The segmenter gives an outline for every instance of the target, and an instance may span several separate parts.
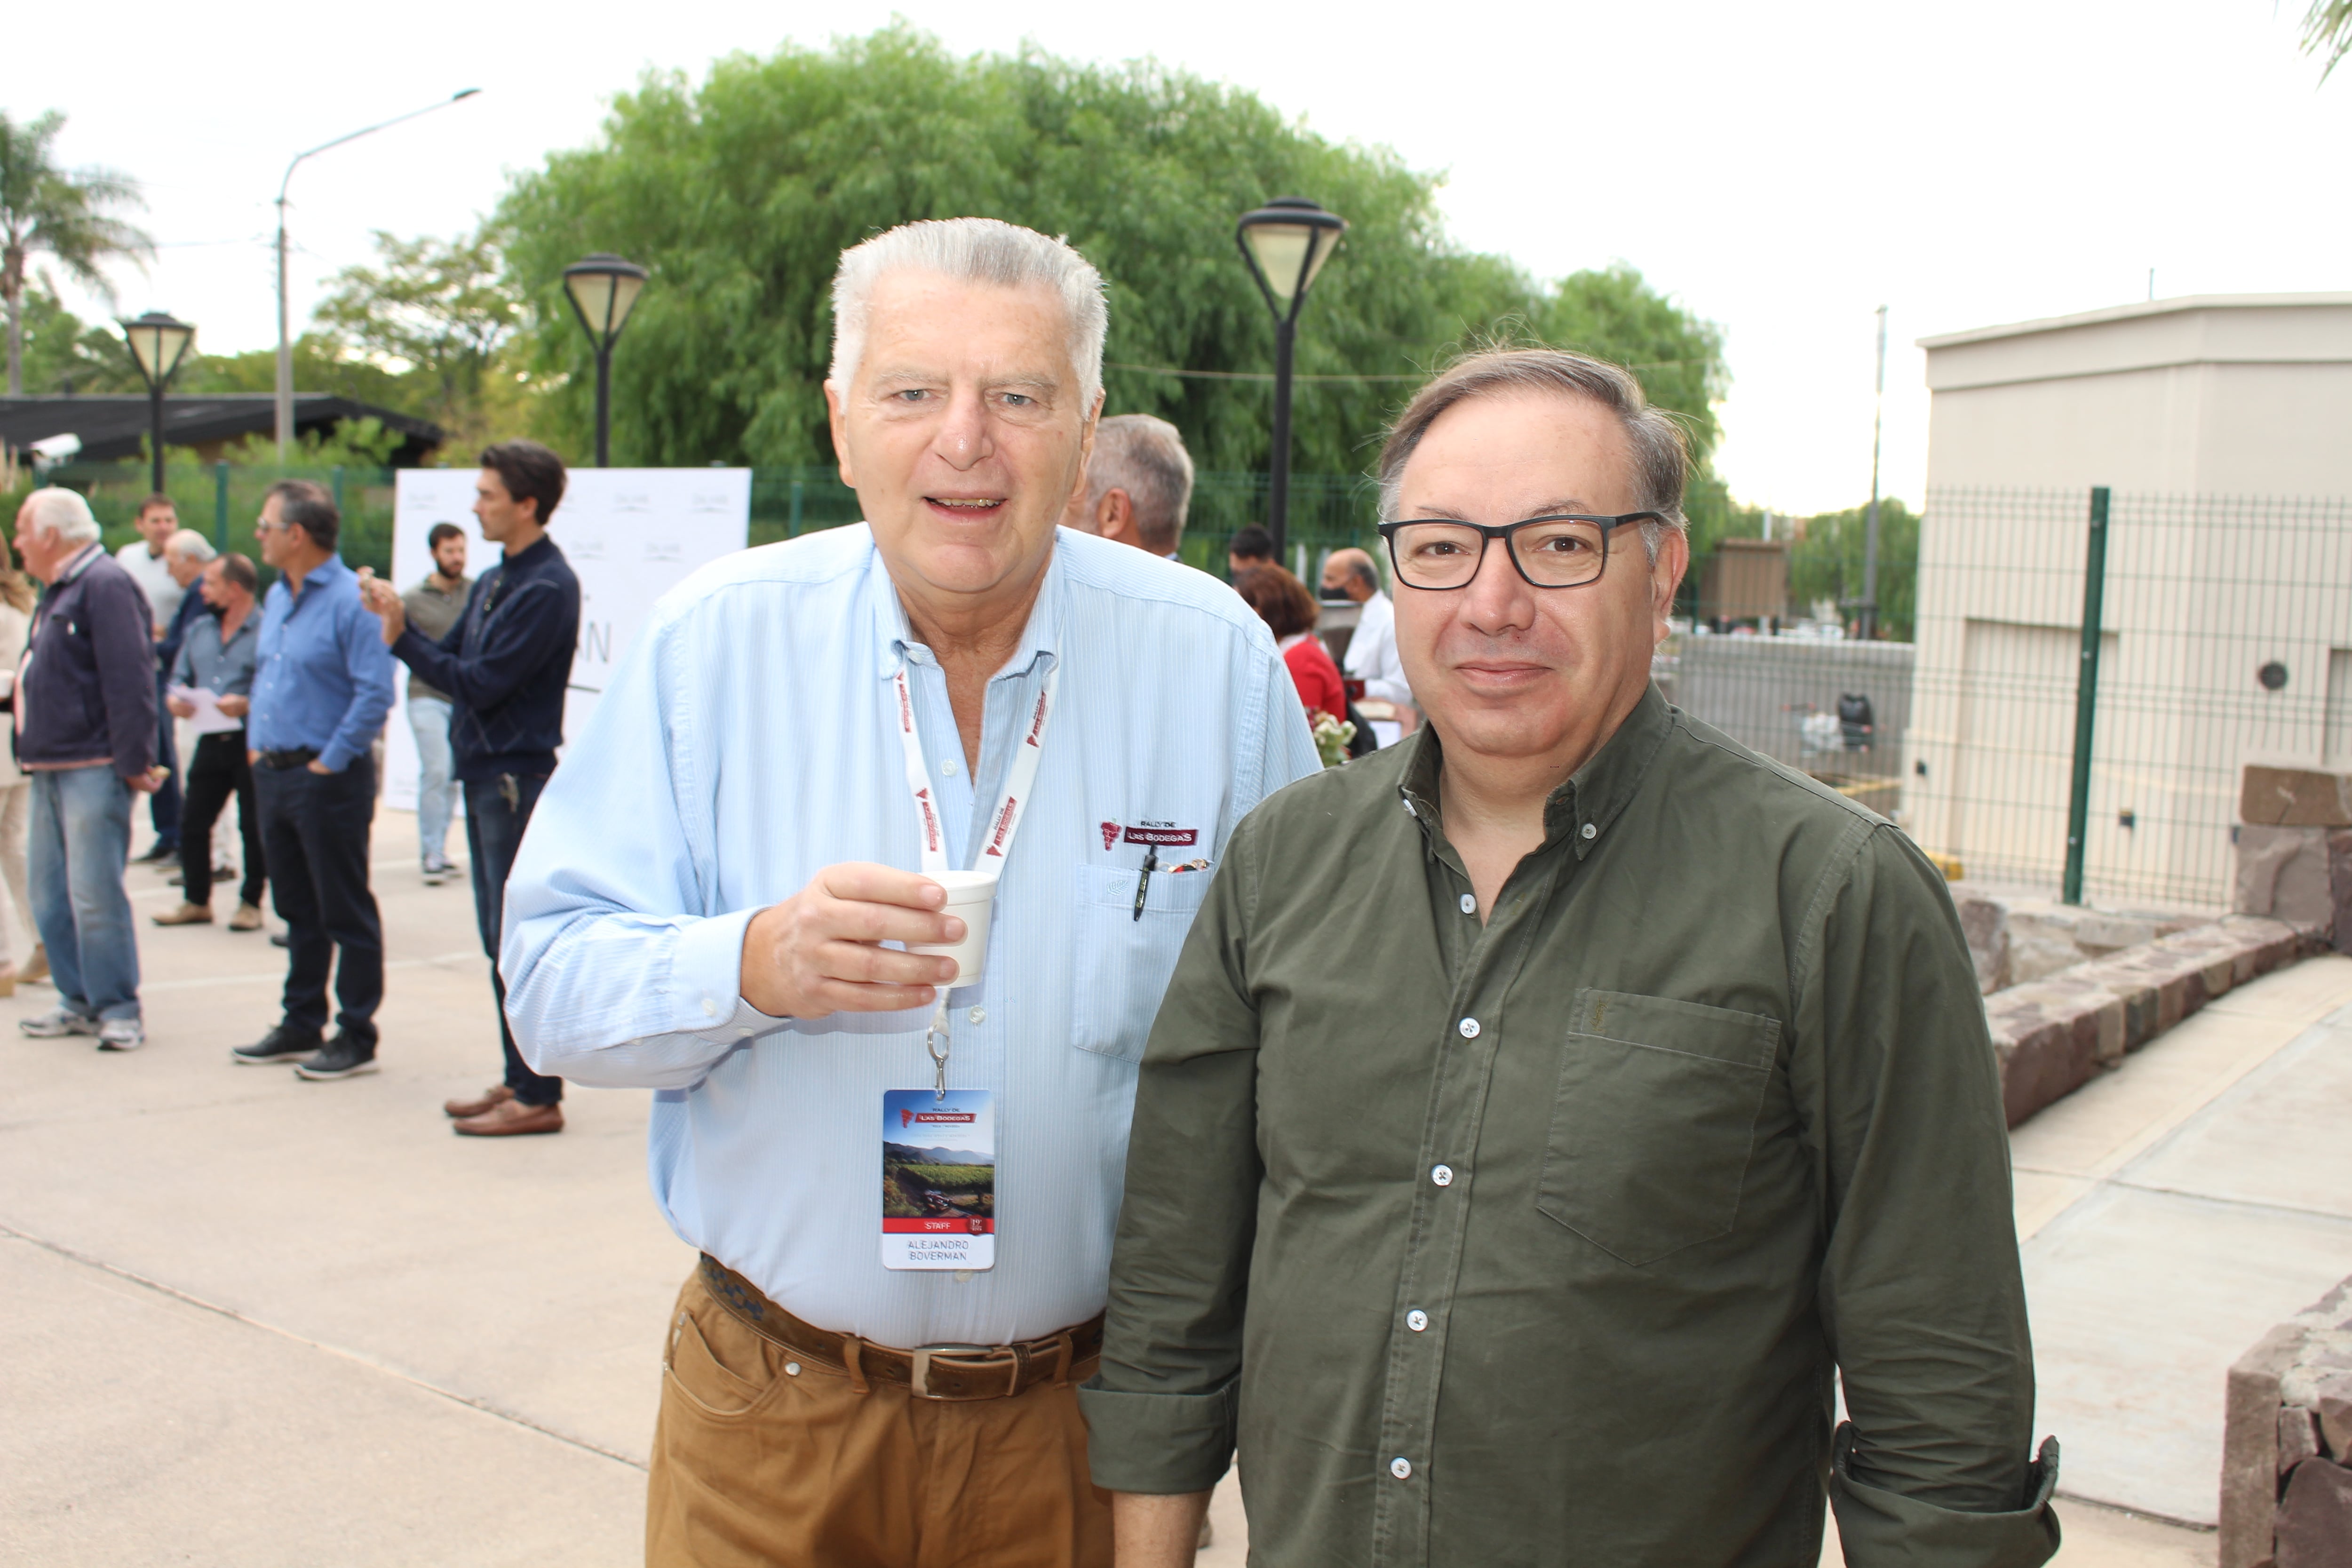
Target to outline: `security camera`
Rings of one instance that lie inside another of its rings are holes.
[[[82,446],[78,435],[68,432],[31,443],[26,449],[32,454],[36,467],[46,468],[66,461],[79,453]]]

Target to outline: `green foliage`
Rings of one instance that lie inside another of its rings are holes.
[[[373,416],[337,421],[331,437],[314,429],[299,433],[297,446],[289,454],[290,468],[377,469],[388,468],[393,454],[405,438]],[[223,447],[220,459],[239,467],[279,467],[274,436],[252,434]]]
[[[1649,290],[1629,267],[1579,276],[1546,291],[1502,258],[1464,252],[1444,236],[1434,204],[1437,178],[1406,169],[1390,151],[1328,143],[1251,95],[1152,64],[1098,68],[1036,53],[959,58],[903,24],[831,48],[724,58],[698,87],[677,75],[651,75],[616,101],[601,142],[519,178],[497,214],[512,277],[535,306],[527,354],[546,395],[541,435],[575,454],[589,446],[593,360],[561,292],[560,269],[588,250],[619,250],[654,271],[614,359],[614,460],[625,464],[818,464],[832,458],[821,389],[830,353],[830,280],[842,248],[916,218],[985,214],[1068,237],[1106,276],[1111,300],[1107,409],[1159,414],[1179,425],[1202,468],[1261,470],[1269,456],[1270,383],[1173,376],[1162,370],[1270,373],[1274,329],[1233,243],[1234,218],[1274,194],[1306,193],[1353,225],[1305,307],[1297,346],[1300,375],[1404,378],[1300,382],[1296,392],[1294,467],[1302,473],[1360,474],[1382,426],[1418,376],[1471,341],[1524,331],[1567,333],[1612,356],[1655,363],[1643,376],[1712,436],[1711,399],[1723,386],[1719,334]]]
[[[301,393],[341,395],[399,412],[428,418],[426,392],[415,376],[400,374],[381,365],[352,355],[334,335],[314,331],[302,333],[292,345],[294,384]],[[232,355],[196,355],[174,379],[172,392],[180,395],[274,392],[276,384],[276,350],[257,349]]]
[[[1707,470],[1721,434],[1714,408],[1729,391],[1722,328],[1698,318],[1652,289],[1636,269],[1622,261],[1606,269],[1577,272],[1557,283],[1530,323],[1538,338],[1553,346],[1581,351],[1623,364],[1635,372],[1652,403],[1680,415],[1697,469]]]
[[[144,233],[112,215],[110,209],[142,205],[130,178],[105,169],[64,170],[54,160],[54,142],[66,122],[64,114],[53,110],[21,124],[0,110],[0,296],[7,316],[7,386],[10,396],[23,395],[23,303],[34,255],[45,254],[70,278],[111,297],[104,267],[117,258],[142,259],[152,253],[152,242]]]
[[[2302,26],[2302,49],[2308,55],[2326,57],[2321,79],[2323,83],[2348,52],[2352,52],[2352,0],[2312,0]]]
[[[1802,616],[1819,600],[1828,599],[1843,606],[1843,619],[1852,620],[1850,602],[1859,597],[1863,587],[1866,507],[1807,519],[1803,537],[1792,549],[1790,568],[1790,611]],[[1895,641],[1911,641],[1916,616],[1919,520],[1901,500],[1889,498],[1881,500],[1877,595],[1882,636]]]
[[[66,395],[144,394],[147,388],[121,334],[106,327],[86,323],[62,305],[52,292],[37,282],[27,286],[21,301],[22,350],[21,374],[23,389],[32,395]]]
[[[430,238],[405,240],[380,231],[374,236],[382,268],[349,267],[338,273],[315,318],[346,344],[355,361],[412,385],[407,390],[423,393],[421,412],[446,426],[468,423],[482,401],[486,375],[520,318],[519,300],[502,285],[499,250],[487,234],[452,243]]]

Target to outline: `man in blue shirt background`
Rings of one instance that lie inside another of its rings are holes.
[[[337,556],[340,514],[327,490],[310,481],[285,480],[268,489],[255,533],[265,563],[282,574],[265,599],[247,734],[274,907],[289,927],[289,963],[282,1021],[261,1040],[232,1053],[239,1063],[294,1062],[298,1074],[311,1080],[346,1078],[374,1070],[377,1036],[373,1016],[383,993],[383,942],[378,909],[369,886],[369,844],[375,798],[375,768],[371,750],[393,700],[394,665],[378,618],[362,605],[357,576]],[[339,1034],[322,1046],[330,965],[335,968]]]

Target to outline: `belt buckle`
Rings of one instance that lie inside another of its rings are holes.
[[[948,1344],[918,1348],[911,1352],[910,1388],[915,1397],[944,1399],[949,1396],[931,1393],[929,1385],[929,1364],[935,1357],[994,1359],[1007,1353],[1007,1347],[970,1344]]]

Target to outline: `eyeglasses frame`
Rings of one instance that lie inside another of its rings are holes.
[[[1611,536],[1619,526],[1642,521],[1667,522],[1664,515],[1653,510],[1612,516],[1567,513],[1541,515],[1502,525],[1484,525],[1455,518],[1412,518],[1380,523],[1376,526],[1387,546],[1395,582],[1425,592],[1455,592],[1472,585],[1481,571],[1487,546],[1497,538],[1506,542],[1507,556],[1517,573],[1532,587],[1547,591],[1588,586],[1606,574]],[[1518,530],[1538,523],[1573,521],[1598,524],[1601,532],[1602,558],[1601,570],[1580,584],[1541,584],[1531,578],[1509,542],[1509,536]],[[1412,582],[1403,572],[1397,557],[1395,532],[1405,526],[1437,523],[1473,530],[1482,536],[1480,556],[1468,578],[1452,586],[1429,586]]]

